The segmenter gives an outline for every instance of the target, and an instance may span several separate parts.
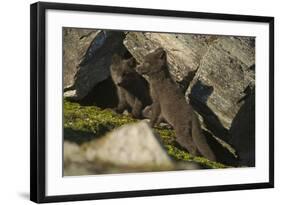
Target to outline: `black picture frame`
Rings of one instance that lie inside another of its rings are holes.
[[[204,192],[239,190],[251,189],[270,188],[274,188],[274,18],[261,16],[237,15],[181,11],[163,10],[137,8],[115,7],[91,5],[56,3],[39,2],[30,6],[30,61],[31,66],[30,75],[30,120],[30,199],[35,202],[39,203],[68,201],[106,199],[113,198],[133,197],[176,194],[180,194]],[[51,196],[47,196],[45,191],[46,183],[45,149],[46,143],[45,133],[46,134],[45,120],[46,112],[46,83],[45,78],[46,70],[45,65],[46,11],[47,9],[60,10],[112,13],[161,16],[202,19],[226,20],[233,21],[261,22],[269,24],[269,117],[269,182],[232,185],[210,186],[186,188],[176,188],[152,190],[124,191],[120,192],[95,193],[67,195]]]

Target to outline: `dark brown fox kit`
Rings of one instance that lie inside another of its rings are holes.
[[[161,48],[159,48],[145,56],[144,60],[141,65],[137,66],[136,70],[140,74],[149,76],[148,78],[150,89],[150,93],[153,103],[152,102],[151,126],[154,126],[160,115],[174,128],[176,135],[176,139],[179,144],[188,150],[191,154],[196,155],[199,153],[209,159],[215,161],[216,159],[214,154],[207,143],[206,139],[202,132],[198,119],[191,106],[186,101],[185,97],[176,84],[172,79],[168,70],[166,59],[166,52]]]
[[[131,109],[131,114],[136,118],[142,118],[142,111],[145,106],[150,105],[152,101],[149,94],[149,86],[147,81],[139,74],[135,70],[136,62],[134,58],[126,59],[120,59],[122,58],[115,53],[112,58],[112,64],[110,70],[112,79],[117,88],[118,100],[118,104],[115,110],[119,113],[123,113],[122,112],[127,109]]]

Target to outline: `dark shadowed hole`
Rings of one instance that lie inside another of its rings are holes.
[[[79,104],[86,106],[94,105],[99,107],[103,109],[106,108],[113,108],[117,106],[118,102],[117,90],[110,76],[107,79],[97,84],[83,99],[79,100],[78,101]],[[124,49],[124,51],[120,53],[116,53],[121,56],[122,59],[128,59],[132,57],[131,53],[126,49]]]
[[[82,99],[77,102],[85,106],[94,105],[104,109],[105,108],[113,108],[117,106],[118,102],[118,98],[116,88],[110,76],[107,79],[99,83]]]

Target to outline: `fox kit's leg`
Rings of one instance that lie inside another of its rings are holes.
[[[117,89],[118,99],[118,104],[117,106],[114,110],[119,113],[123,113],[123,111],[127,108],[127,104],[124,90],[123,89],[123,88],[118,87]]]
[[[193,118],[192,125],[192,136],[193,140],[196,145],[196,146],[201,154],[208,159],[214,161],[216,161],[216,158],[213,152],[209,146],[204,135],[203,134],[201,129],[197,118]]]
[[[166,122],[162,115],[160,114],[158,117],[156,124],[156,125],[160,125],[161,122]],[[169,126],[170,126],[170,125],[169,124]]]
[[[142,103],[139,99],[135,98],[134,104],[132,108],[132,114],[134,118],[141,118],[142,116],[142,108],[143,104]]]
[[[142,111],[142,115],[145,119],[146,118],[150,119],[151,117],[151,105],[149,105],[145,107]]]
[[[191,127],[181,126],[177,126],[176,128],[175,126],[176,141],[183,147],[187,149],[190,154],[194,155],[194,156],[198,154],[197,151],[196,145],[195,145],[191,135]]]
[[[152,113],[152,105],[148,105],[150,106],[146,106],[142,111],[142,114],[144,118],[146,118],[151,119]],[[166,122],[162,115],[160,114],[157,120],[155,125],[158,126],[156,125],[160,125],[161,122]]]
[[[160,104],[157,102],[153,102],[153,104],[151,106],[151,113],[150,124],[152,128],[156,123],[157,122],[159,117],[161,113],[161,111]]]

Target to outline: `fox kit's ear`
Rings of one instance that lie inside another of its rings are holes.
[[[113,54],[112,59],[112,64],[119,64],[121,61],[121,57],[117,54]]]
[[[131,67],[136,67],[136,63],[137,64],[135,59],[132,57],[128,60],[128,65]]]
[[[166,53],[164,49],[162,48],[157,48],[155,51],[155,52],[160,59],[166,59]]]

